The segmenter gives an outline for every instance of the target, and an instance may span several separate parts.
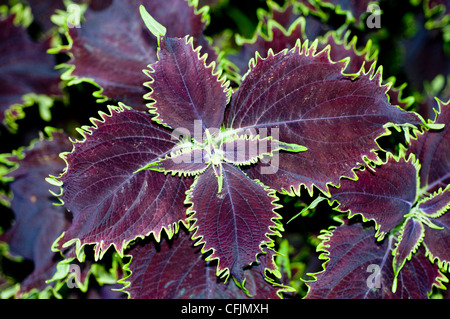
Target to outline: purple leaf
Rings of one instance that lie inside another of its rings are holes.
[[[415,203],[417,195],[417,184],[418,166],[414,161],[414,157],[410,157],[408,161],[402,158],[396,160],[389,155],[387,162],[374,170],[376,171],[366,170],[357,173],[358,179],[356,182],[352,180],[342,179],[340,187],[331,189],[331,196],[330,201],[336,201],[340,204],[338,208],[341,212],[349,210],[351,217],[359,213],[366,219],[370,219],[375,220],[380,235],[384,235],[402,222]]]
[[[127,283],[125,290],[131,298],[146,299],[225,299],[242,299],[247,297],[241,289],[231,280],[225,282],[217,277],[215,262],[205,261],[204,257],[185,231],[181,230],[169,241],[165,238],[158,244],[151,242],[144,245],[140,244],[133,247],[128,254],[133,258],[127,268],[132,274],[121,282]],[[256,298],[278,298],[276,293],[278,289],[264,280],[264,276],[258,270],[258,266],[252,266],[250,270],[245,271],[247,280],[246,285]]]
[[[60,82],[60,76],[59,72],[55,70],[54,57],[50,55],[46,52],[50,44],[50,39],[40,42],[34,42],[28,37],[27,32],[23,27],[14,25],[13,21],[16,16],[13,15],[3,20],[0,19],[0,63],[2,67],[0,70],[0,77],[2,81],[0,88],[0,121],[5,124],[5,118],[11,117],[7,114],[13,112],[11,118],[17,117],[17,115],[11,107],[25,104],[23,96],[30,93],[41,94],[52,96],[60,96],[62,93],[59,86]]]
[[[159,161],[152,163],[148,166],[148,170],[149,169],[162,172],[170,172],[174,175],[177,174],[187,176],[197,175],[205,171],[208,166],[209,157],[205,150],[196,148],[190,150],[184,150],[178,151],[163,159]]]
[[[334,231],[323,236],[324,240],[319,249],[325,253],[321,257],[327,260],[324,266],[325,270],[315,275],[316,281],[308,282],[309,290],[306,298],[314,299],[426,299],[431,292],[434,285],[442,287],[442,283],[445,279],[439,270],[438,266],[429,262],[424,253],[424,249],[419,248],[418,252],[405,264],[397,278],[397,290],[393,293],[394,275],[392,264],[393,257],[392,252],[392,238],[386,239],[379,243],[374,237],[376,231],[372,228],[364,229],[360,223],[349,226],[345,225],[338,227]]]
[[[261,244],[272,242],[267,236],[277,234],[279,227],[275,220],[280,217],[273,210],[278,207],[273,203],[276,199],[272,192],[262,185],[249,179],[241,170],[232,165],[223,163],[222,176],[218,179],[212,168],[199,175],[188,194],[187,202],[193,203],[189,210],[191,220],[195,220],[195,239],[201,238],[198,244],[204,244],[203,251],[207,251],[213,248],[215,250],[210,257],[219,259],[218,273],[226,268],[240,283],[244,279],[243,268],[256,260],[256,255],[261,253]],[[222,178],[223,188],[219,190],[219,182]]]
[[[153,90],[146,98],[154,99],[155,103],[150,104],[151,112],[159,115],[154,119],[159,123],[170,126],[174,129],[184,129],[189,131],[191,135],[198,140],[202,139],[204,128],[220,128],[223,121],[224,110],[229,101],[228,84],[219,79],[219,75],[214,73],[214,65],[206,66],[206,56],[199,58],[199,49],[194,50],[192,38],[171,38],[163,37],[160,41],[160,49],[158,53],[158,62],[151,66],[151,71],[146,73],[152,80],[147,84]]]
[[[247,40],[238,38],[241,45],[240,49],[237,55],[232,55],[228,57],[240,70],[240,75],[242,76],[247,72],[250,59],[255,57],[256,52],[263,57],[267,56],[269,49],[271,49],[273,53],[277,53],[285,49],[290,49],[295,46],[297,39],[306,40],[306,36],[304,33],[305,23],[304,19],[299,19],[287,30],[273,20],[270,20],[267,26],[268,30],[268,36],[263,35],[262,30],[262,24],[258,29],[253,39]]]
[[[245,78],[239,89],[233,95],[231,106],[226,123],[230,127],[244,131],[266,130],[267,135],[278,134],[277,140],[305,146],[308,150],[300,155],[280,152],[279,163],[260,164],[249,171],[249,176],[255,178],[279,191],[291,192],[291,187],[296,191],[302,183],[311,189],[313,185],[326,192],[328,183],[336,185],[342,176],[354,176],[352,169],[361,164],[364,158],[376,161],[377,157],[374,152],[378,147],[375,139],[386,133],[386,127],[392,125],[419,125],[423,122],[416,114],[405,112],[398,108],[390,105],[386,95],[387,87],[380,86],[381,76],[379,72],[374,75],[362,74],[355,79],[341,74],[344,63],[330,63],[326,49],[316,54],[314,48],[297,47],[292,50],[269,56],[265,59],[259,59]],[[262,174],[262,168],[267,172]]]
[[[438,217],[447,211],[450,207],[450,188],[449,186],[444,190],[440,189],[437,193],[432,195],[431,197],[424,200],[419,203],[418,208],[423,212],[432,217]]]
[[[399,273],[407,259],[409,260],[419,247],[424,236],[424,225],[419,221],[413,218],[408,218],[403,226],[399,242],[393,252],[394,253],[393,268],[396,275]]]
[[[73,224],[59,241],[59,248],[68,246],[75,242],[77,243],[77,256],[85,244],[95,243],[95,258],[101,257],[109,246],[113,245],[120,254],[128,242],[139,236],[145,236],[153,232],[158,239],[163,227],[169,234],[176,230],[179,221],[186,218],[184,203],[185,193],[191,181],[149,170],[141,170],[148,164],[165,156],[174,150],[175,143],[169,131],[156,125],[149,116],[143,113],[127,109],[111,108],[111,116],[101,114],[102,121],[93,120],[94,127],[84,128],[85,140],[74,143],[74,150],[66,155],[67,171],[59,178],[62,185],[62,194],[60,198],[73,215]]]
[[[450,262],[450,214],[447,212],[440,217],[432,219],[432,223],[440,229],[433,228],[429,227],[425,227],[425,237],[423,242],[429,256],[430,260],[434,261],[437,258],[439,266],[447,269]]]
[[[62,152],[70,150],[71,144],[66,134],[61,132],[48,132],[49,138],[42,138],[23,151],[22,155],[9,157],[10,161],[17,163],[18,167],[7,175],[15,179],[9,184],[14,196],[11,205],[15,218],[13,226],[0,236],[0,241],[6,241],[12,254],[21,256],[34,262],[34,269],[21,284],[20,293],[28,292],[32,289],[42,290],[47,286],[45,281],[51,278],[56,270],[56,262],[55,255],[51,250],[52,244],[63,231],[68,227],[70,222],[65,217],[65,209],[60,206],[55,206],[53,198],[49,192],[49,188],[55,190],[44,179],[50,174],[59,174],[65,166],[64,161],[58,156]]]
[[[421,164],[420,177],[420,187],[425,189],[430,194],[441,188],[445,188],[450,182],[450,158],[447,151],[450,149],[450,132],[449,128],[450,124],[450,101],[446,103],[439,101],[439,107],[440,111],[436,118],[435,123],[441,124],[445,124],[445,127],[439,130],[427,130],[422,134],[418,134],[417,139],[412,140],[408,152],[415,154]]]
[[[69,52],[72,58],[68,63],[69,69],[63,77],[75,81],[80,81],[86,79],[92,79],[101,89],[96,95],[118,100],[139,110],[147,111],[143,96],[148,92],[143,85],[148,79],[142,72],[148,65],[156,61],[157,42],[147,29],[139,14],[139,5],[144,5],[153,17],[168,29],[168,36],[181,37],[188,34],[194,37],[195,46],[202,45],[202,53],[208,53],[208,62],[214,61],[216,55],[202,34],[205,24],[203,17],[203,12],[196,13],[196,9],[183,0],[156,0],[122,1],[114,0],[108,7],[99,9],[90,7],[85,12],[85,21],[80,28],[72,28],[68,31],[68,35],[71,40],[69,47],[60,49],[61,52]]]

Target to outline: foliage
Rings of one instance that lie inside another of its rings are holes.
[[[0,6],[1,75],[5,82],[0,91],[1,148],[0,163],[0,292],[2,298],[126,298],[143,299],[202,298],[413,299],[446,298],[450,257],[450,175],[450,112],[448,3],[443,1],[362,1],[302,0],[237,2],[200,0],[55,1],[9,1]]]

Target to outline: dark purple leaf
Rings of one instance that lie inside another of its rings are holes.
[[[195,239],[201,238],[198,244],[204,244],[203,251],[214,250],[210,258],[219,258],[218,272],[226,269],[240,282],[244,280],[243,268],[256,260],[256,255],[260,253],[262,244],[271,242],[269,235],[277,234],[279,225],[275,222],[279,217],[273,210],[278,207],[273,203],[276,199],[272,192],[262,185],[249,179],[241,170],[233,165],[223,163],[222,176],[218,178],[211,167],[198,177],[189,192],[187,200],[193,205],[189,210],[191,214],[190,219],[195,221]],[[220,191],[219,183],[224,184]]]
[[[65,209],[60,206],[55,206],[53,196],[49,193],[49,189],[58,190],[46,182],[45,178],[50,174],[59,174],[65,166],[64,161],[59,157],[60,153],[71,149],[71,144],[66,134],[61,132],[51,132],[48,139],[42,137],[30,147],[24,150],[21,156],[10,156],[9,160],[18,164],[18,168],[6,175],[15,179],[9,184],[14,195],[11,205],[15,218],[13,227],[0,236],[0,240],[8,243],[11,254],[22,256],[34,263],[34,270],[21,284],[20,293],[28,292],[32,289],[42,290],[47,286],[45,281],[51,278],[56,270],[56,262],[55,255],[51,250],[52,244],[69,225],[69,221],[65,217]]]
[[[315,275],[316,281],[308,282],[309,290],[306,298],[314,299],[426,299],[431,292],[434,285],[442,287],[442,283],[445,279],[439,270],[438,266],[431,263],[425,256],[424,249],[420,248],[417,253],[413,255],[410,261],[406,262],[396,280],[397,291],[393,292],[394,276],[392,265],[393,258],[392,253],[394,239],[388,238],[379,243],[375,238],[375,230],[371,228],[364,229],[360,223],[349,226],[344,225],[337,228],[331,233],[325,233],[324,240],[319,249],[325,253],[321,256],[328,261],[324,265],[325,270]]]
[[[120,254],[128,242],[139,236],[143,237],[153,232],[158,239],[163,227],[169,234],[176,230],[179,221],[184,220],[186,216],[184,204],[185,192],[189,187],[190,181],[182,178],[167,176],[159,172],[142,169],[149,164],[167,155],[174,150],[175,143],[169,131],[155,124],[147,114],[136,111],[111,107],[111,116],[102,114],[102,121],[93,120],[94,127],[84,128],[86,139],[74,143],[74,150],[66,156],[67,170],[59,179],[62,184],[62,194],[60,198],[73,215],[73,223],[58,243],[59,248],[68,246],[75,242],[77,243],[77,256],[85,244],[95,243],[95,258],[101,257],[109,246],[113,245]]]
[[[193,242],[185,231],[181,230],[169,241],[165,238],[158,244],[152,241],[145,244],[138,244],[129,250],[129,255],[133,258],[127,268],[132,274],[122,281],[127,284],[124,289],[134,299],[229,299],[238,299],[247,298],[243,291],[230,279],[225,282],[216,275],[217,264],[212,261],[206,261],[199,248],[194,246]],[[264,280],[264,276],[259,270],[259,264],[245,271],[246,279],[246,287],[254,298],[278,298],[277,293],[278,289]]]
[[[402,231],[399,242],[394,250],[394,255],[393,268],[396,275],[399,273],[407,259],[409,260],[413,254],[417,249],[419,247],[424,236],[424,225],[419,221],[413,218],[408,218],[403,226]]]
[[[415,154],[421,164],[420,175],[420,187],[425,188],[427,192],[431,194],[441,188],[445,188],[450,182],[450,158],[448,150],[450,149],[450,109],[449,102],[445,103],[439,101],[439,106],[440,112],[436,118],[435,123],[441,124],[445,124],[445,127],[439,130],[427,130],[422,134],[418,134],[418,138],[412,141],[408,152]]]
[[[123,1],[113,0],[111,4],[105,8],[88,8],[84,15],[85,21],[80,28],[72,28],[67,32],[72,42],[69,47],[59,51],[70,53],[72,59],[68,62],[69,69],[64,78],[76,81],[91,79],[102,89],[96,95],[118,100],[136,109],[146,111],[145,101],[143,97],[148,91],[142,84],[149,80],[141,71],[156,60],[157,40],[147,29],[139,13],[139,5],[144,5],[153,17],[160,23],[166,27],[168,31],[167,36],[182,37],[189,34],[194,38],[194,46],[202,45],[202,53],[208,53],[208,63],[215,60],[216,55],[202,34],[205,24],[203,20],[203,11],[196,15],[195,8],[189,5],[187,1],[181,0],[129,0]]]
[[[440,229],[433,228],[429,227],[425,227],[425,237],[423,243],[431,260],[437,259],[439,266],[443,267],[447,269],[450,262],[450,215],[448,212],[435,219],[432,219],[431,222]]]
[[[377,160],[374,150],[379,149],[375,139],[386,133],[387,127],[393,124],[402,125],[419,125],[423,123],[416,114],[405,112],[389,104],[386,94],[387,87],[381,85],[381,74],[361,74],[355,79],[341,74],[344,63],[331,63],[326,50],[316,54],[314,48],[297,48],[275,55],[270,55],[265,59],[259,59],[247,75],[240,87],[233,95],[231,106],[227,120],[227,126],[244,131],[257,131],[266,130],[268,135],[278,134],[278,140],[305,146],[309,150],[300,154],[279,153],[279,163],[260,164],[249,171],[249,175],[279,191],[292,192],[291,188],[298,189],[299,185],[304,184],[310,189],[315,185],[322,190],[326,190],[329,183],[336,185],[342,176],[354,176],[352,169],[362,163],[364,157],[371,160]]]
[[[30,93],[47,95],[55,97],[62,94],[60,87],[60,74],[55,69],[54,57],[46,52],[50,44],[50,39],[40,42],[34,42],[28,37],[27,32],[23,27],[14,25],[13,21],[15,16],[13,15],[3,20],[0,19],[0,65],[2,65],[0,72],[0,77],[2,81],[0,88],[0,121],[6,124],[4,119],[9,117],[8,113],[12,113],[12,121],[17,117],[17,111],[10,108],[14,106],[16,107],[25,104],[24,95]]]
[[[330,201],[336,201],[340,204],[338,208],[341,211],[350,211],[350,217],[360,213],[365,219],[373,219],[377,224],[377,228],[381,234],[388,232],[398,225],[404,220],[404,216],[408,214],[416,201],[417,193],[417,185],[418,167],[412,156],[408,161],[402,158],[397,161],[389,155],[387,162],[373,171],[367,169],[357,173],[358,179],[356,182],[352,180],[342,179],[340,187],[330,189],[331,196]]]
[[[151,80],[148,84],[152,91],[147,97],[156,101],[150,105],[151,111],[158,115],[155,120],[174,129],[184,129],[189,131],[191,136],[200,141],[203,137],[203,131],[207,128],[220,128],[223,121],[224,110],[229,100],[228,85],[214,73],[214,64],[207,68],[205,57],[199,58],[199,49],[194,50],[192,38],[171,38],[163,37],[160,41],[160,49],[158,53],[158,62],[151,66],[151,71],[147,73]]]

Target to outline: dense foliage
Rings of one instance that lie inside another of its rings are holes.
[[[0,293],[2,298],[257,298],[362,299],[447,298],[448,274],[450,259],[450,49],[450,2],[429,0],[389,1],[289,0],[282,1],[184,0],[73,0],[61,1],[0,0],[0,72],[3,84],[0,88],[1,147],[0,152]]]

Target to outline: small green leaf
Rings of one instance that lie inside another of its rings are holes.
[[[327,199],[327,198],[319,196],[319,197],[314,200],[310,205],[306,207],[300,212],[291,218],[287,223],[289,223],[294,219],[301,215],[304,215],[308,210],[316,208],[319,203]]]
[[[445,126],[445,124],[437,123],[427,123],[426,126],[428,129],[439,130],[444,128]]]
[[[282,151],[283,150],[291,152],[302,152],[307,151],[307,147],[300,145],[292,143],[289,143],[279,142],[279,147]]]
[[[166,28],[155,20],[148,12],[143,5],[140,5],[140,13],[143,20],[145,24],[152,34],[156,36],[157,38],[160,36],[165,36],[166,32],[167,32]]]

